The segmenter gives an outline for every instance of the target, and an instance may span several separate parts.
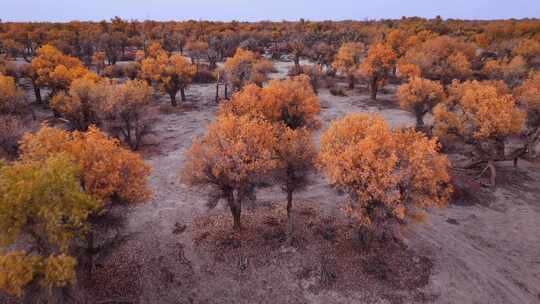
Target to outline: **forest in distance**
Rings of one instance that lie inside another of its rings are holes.
[[[409,17],[368,21],[273,21],[245,22],[128,20],[116,17],[106,21],[36,22],[0,22],[0,303],[110,303],[394,303],[540,303],[540,19],[474,20]]]

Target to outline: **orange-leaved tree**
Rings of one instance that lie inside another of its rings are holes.
[[[317,153],[313,141],[311,132],[307,128],[292,129],[280,123],[277,127],[276,137],[275,156],[278,162],[274,177],[287,197],[287,207],[286,205],[288,224],[288,233],[289,239],[291,239],[293,230],[293,212],[292,208],[293,200],[293,194],[297,191],[302,189],[308,184],[308,174],[313,168]]]
[[[109,132],[116,137],[121,139],[135,151],[140,147],[143,137],[152,131],[152,127],[155,120],[155,112],[152,107],[153,100],[151,87],[144,81],[140,80],[129,80],[120,84],[111,84],[108,89],[108,93],[100,105],[100,115]]]
[[[194,139],[191,148],[186,152],[187,157],[182,170],[182,180],[192,186],[211,187],[213,191],[210,197],[209,206],[215,205],[220,199],[225,199],[233,217],[235,231],[241,229],[241,216],[242,202],[253,196],[255,188],[261,180],[277,166],[277,162],[274,156],[274,149],[276,142],[274,134],[275,130],[272,124],[262,119],[227,114],[218,116],[214,122],[209,126],[205,135]]]
[[[95,125],[99,124],[98,115],[100,104],[105,97],[105,93],[107,89],[107,83],[98,78],[92,77],[82,77],[77,79],[73,80],[67,92],[59,92],[50,100],[50,106],[66,118],[75,129],[82,131],[86,131],[90,125]]]
[[[508,84],[513,86],[521,80],[527,73],[527,64],[524,58],[520,56],[517,56],[509,60],[505,58],[499,60],[493,59],[487,61],[483,66],[482,71],[488,78],[493,79],[497,79],[504,80]]]
[[[98,246],[94,242],[94,235],[100,231],[110,229],[110,224],[120,224],[115,221],[110,222],[108,226],[104,220],[111,214],[110,210],[118,203],[137,203],[147,201],[152,193],[147,185],[150,169],[139,155],[121,147],[118,141],[110,138],[92,125],[87,132],[68,132],[58,129],[44,126],[37,133],[25,135],[21,143],[21,158],[26,161],[42,160],[60,154],[67,154],[81,170],[77,176],[84,191],[100,203],[100,208],[91,213],[88,220],[92,226],[86,235],[84,253],[87,274],[90,280],[94,266],[95,257],[102,249],[106,249],[108,243]]]
[[[96,77],[98,76],[86,69],[81,61],[77,58],[66,55],[51,45],[45,45],[37,50],[36,56],[31,63],[33,71],[37,74],[37,82],[40,86],[44,86],[51,89],[51,97],[60,90],[67,90],[70,86],[73,80],[84,76],[88,74]]]
[[[27,160],[36,160],[43,159],[58,153],[68,153],[81,168],[81,180],[85,191],[100,200],[107,202],[117,201],[131,203],[142,202],[148,199],[151,193],[148,187],[147,182],[150,170],[139,155],[120,146],[118,141],[109,137],[98,129],[92,126],[85,132],[68,132],[55,128],[43,126],[36,134],[26,134],[21,141],[21,158]]]
[[[160,49],[156,52],[155,57],[149,57],[141,61],[141,78],[155,82],[161,91],[169,95],[172,106],[177,106],[176,96],[179,90],[180,91],[182,101],[186,101],[185,91],[195,75],[196,71],[195,65],[191,64],[187,59],[182,56],[177,54],[169,55],[164,50]]]
[[[400,67],[409,64],[417,66],[420,70],[422,77],[434,80],[439,80],[446,84],[450,83],[454,79],[463,80],[467,78],[472,74],[471,63],[475,56],[476,49],[474,45],[470,43],[464,42],[457,38],[446,36],[439,36],[423,40],[409,48],[405,54],[400,60]]]
[[[19,114],[24,111],[24,102],[25,100],[23,91],[17,87],[14,77],[5,76],[0,73],[0,115],[13,114]]]
[[[432,110],[434,106],[435,106],[445,98],[444,88],[440,83],[418,77],[411,77],[408,83],[401,85],[396,92],[400,107],[405,110],[412,112],[416,117],[416,128],[420,130],[424,127],[424,116]]]
[[[273,65],[268,61],[257,57],[253,52],[239,48],[235,52],[234,56],[227,59],[224,65],[225,77],[232,86],[233,91],[239,90],[248,83],[252,82],[260,86],[267,80],[266,75],[273,69]]]
[[[330,127],[321,135],[321,148],[318,158],[319,165],[332,184],[346,191],[350,197],[350,205],[346,209],[350,215],[356,219],[365,230],[364,238],[368,242],[372,236],[379,238],[387,236],[392,237],[397,236],[397,224],[406,223],[407,219],[415,219],[422,215],[425,208],[431,206],[445,206],[451,193],[448,170],[449,164],[447,157],[439,153],[437,139],[429,139],[422,134],[411,130],[403,130],[392,131],[381,117],[360,113],[348,115],[331,123]]]
[[[379,89],[385,82],[392,72],[396,63],[397,57],[391,47],[381,43],[378,43],[371,46],[366,57],[356,72],[367,82],[370,90],[371,98],[375,100]]]
[[[513,54],[517,56],[521,56],[527,60],[528,61],[529,61],[540,54],[540,40],[536,40],[531,38],[532,39],[525,39],[520,42],[512,51]]]
[[[434,108],[434,134],[440,138],[452,140],[460,140],[472,146],[475,150],[477,159],[474,164],[486,162],[491,171],[491,184],[495,186],[496,170],[494,165],[495,161],[507,159],[504,152],[505,141],[509,136],[519,133],[524,125],[525,113],[519,110],[512,95],[504,93],[501,89],[492,83],[484,83],[476,81],[469,81],[462,83],[455,80],[448,89],[449,95],[447,99]]]
[[[228,102],[221,105],[220,109],[220,113],[231,113],[238,116],[247,115],[254,117],[262,117],[271,122],[280,122],[293,129],[304,127],[316,127],[319,123],[316,116],[320,111],[320,103],[309,82],[309,77],[302,75],[286,80],[276,80],[270,81],[268,85],[263,88],[253,85],[248,85],[241,91],[233,95],[232,99]]]
[[[356,80],[355,76],[356,72],[360,65],[365,51],[365,44],[358,42],[349,42],[347,43],[343,43],[339,49],[332,64],[332,68],[347,77],[349,82],[349,88],[354,89],[355,84]]]
[[[515,91],[515,94],[520,102],[524,105],[527,112],[527,124],[528,128],[527,135],[527,145],[530,146],[537,144],[540,139],[540,72],[533,72]]]

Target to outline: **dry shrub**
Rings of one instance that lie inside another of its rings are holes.
[[[117,64],[113,64],[115,65],[110,65],[104,68],[103,71],[102,75],[105,77],[114,78],[121,78],[125,77],[124,73],[124,69],[121,65]]]
[[[347,96],[346,92],[345,92],[344,88],[338,85],[335,85],[329,89],[330,93],[334,96],[339,96],[343,97]]]
[[[313,293],[323,289],[356,290],[387,290],[389,283],[393,289],[413,291],[428,284],[433,264],[427,257],[420,256],[400,242],[386,241],[374,241],[369,248],[363,246],[358,240],[358,228],[345,217],[329,217],[324,215],[313,201],[298,201],[295,207],[297,211],[295,226],[296,234],[291,247],[287,246],[286,235],[287,228],[284,204],[278,202],[269,206],[261,206],[254,209],[248,209],[242,214],[243,228],[242,232],[234,232],[226,213],[196,218],[193,224],[195,249],[209,254],[214,258],[213,271],[224,271],[236,274],[247,271],[252,266],[255,272],[268,265],[279,265],[294,274],[298,280],[307,281],[315,277],[314,283],[309,288]]]
[[[26,132],[30,131],[32,124],[31,122],[25,122],[22,118],[18,116],[8,115],[0,115],[0,158],[3,156],[10,159],[14,159],[18,153],[18,142]]]
[[[216,81],[216,77],[212,71],[207,67],[209,66],[200,66],[193,78],[193,82],[196,83],[211,83]]]

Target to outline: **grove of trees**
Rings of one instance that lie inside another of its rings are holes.
[[[194,138],[182,158],[180,180],[188,186],[204,189],[211,209],[223,200],[231,215],[234,233],[242,233],[242,209],[255,200],[258,188],[276,186],[284,197],[289,245],[295,237],[295,199],[318,173],[330,184],[348,195],[346,210],[367,247],[374,241],[399,240],[399,227],[423,219],[430,208],[447,206],[453,194],[454,170],[479,170],[481,176],[489,172],[489,185],[497,186],[497,162],[537,157],[540,152],[540,26],[539,20],[472,21],[412,18],[398,20],[325,22],[222,22],[188,21],[182,22],[128,21],[117,17],[103,22],[33,23],[0,22],[0,291],[20,298],[29,303],[38,298],[53,304],[69,297],[70,289],[81,279],[90,281],[100,252],[108,246],[95,241],[111,227],[103,224],[117,207],[150,201],[153,192],[148,182],[152,169],[143,159],[149,134],[157,132],[155,123],[168,111],[188,116],[187,105],[196,111],[209,106],[216,115],[203,134]],[[331,95],[336,95],[334,102],[356,102],[365,99],[377,106],[397,106],[413,115],[416,127],[393,128],[378,114],[344,113],[318,134],[324,123],[319,117]],[[215,85],[215,106],[200,101],[198,88]],[[461,167],[450,161],[456,153],[469,161]],[[291,69],[287,75],[276,62],[289,62]],[[517,149],[510,150],[509,141],[517,142]],[[339,95],[351,95],[350,100],[340,99]]]

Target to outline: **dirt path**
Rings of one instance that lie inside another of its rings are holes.
[[[179,183],[177,174],[184,159],[183,153],[190,145],[192,136],[201,134],[213,118],[216,107],[213,101],[214,85],[195,85],[189,91],[189,98],[198,100],[193,108],[188,111],[160,115],[160,121],[156,127],[162,153],[148,157],[147,163],[154,169],[150,181],[154,194],[152,201],[129,210],[126,233],[134,235],[124,249],[126,253],[119,262],[136,264],[128,274],[135,284],[137,297],[130,300],[139,303],[395,303],[373,291],[351,292],[328,290],[314,292],[305,286],[307,280],[299,280],[291,269],[276,262],[261,267],[243,275],[239,274],[235,264],[228,267],[221,265],[204,252],[195,249],[192,219],[208,214],[219,214],[227,211],[222,208],[208,211],[205,205],[205,194]],[[540,298],[540,203],[538,167],[526,163],[513,186],[499,188],[495,193],[494,200],[483,205],[467,206],[454,205],[442,210],[432,211],[427,223],[413,227],[407,240],[411,247],[431,257],[434,262],[434,273],[425,291],[429,303],[539,303]],[[415,118],[403,111],[387,105],[392,94],[381,94],[379,104],[368,101],[366,94],[347,97],[334,97],[323,89],[320,95],[323,108],[321,119],[324,129],[331,120],[351,112],[375,112],[381,114],[393,127],[412,125]],[[311,185],[295,199],[316,202],[331,216],[343,216],[336,206],[343,198],[327,185],[322,177],[315,176]],[[261,204],[283,200],[281,193],[275,187],[259,191],[258,198]],[[282,77],[288,63],[278,65],[279,74],[274,77]],[[404,296],[400,303],[418,303]],[[302,261],[300,253],[293,253],[293,258]]]

